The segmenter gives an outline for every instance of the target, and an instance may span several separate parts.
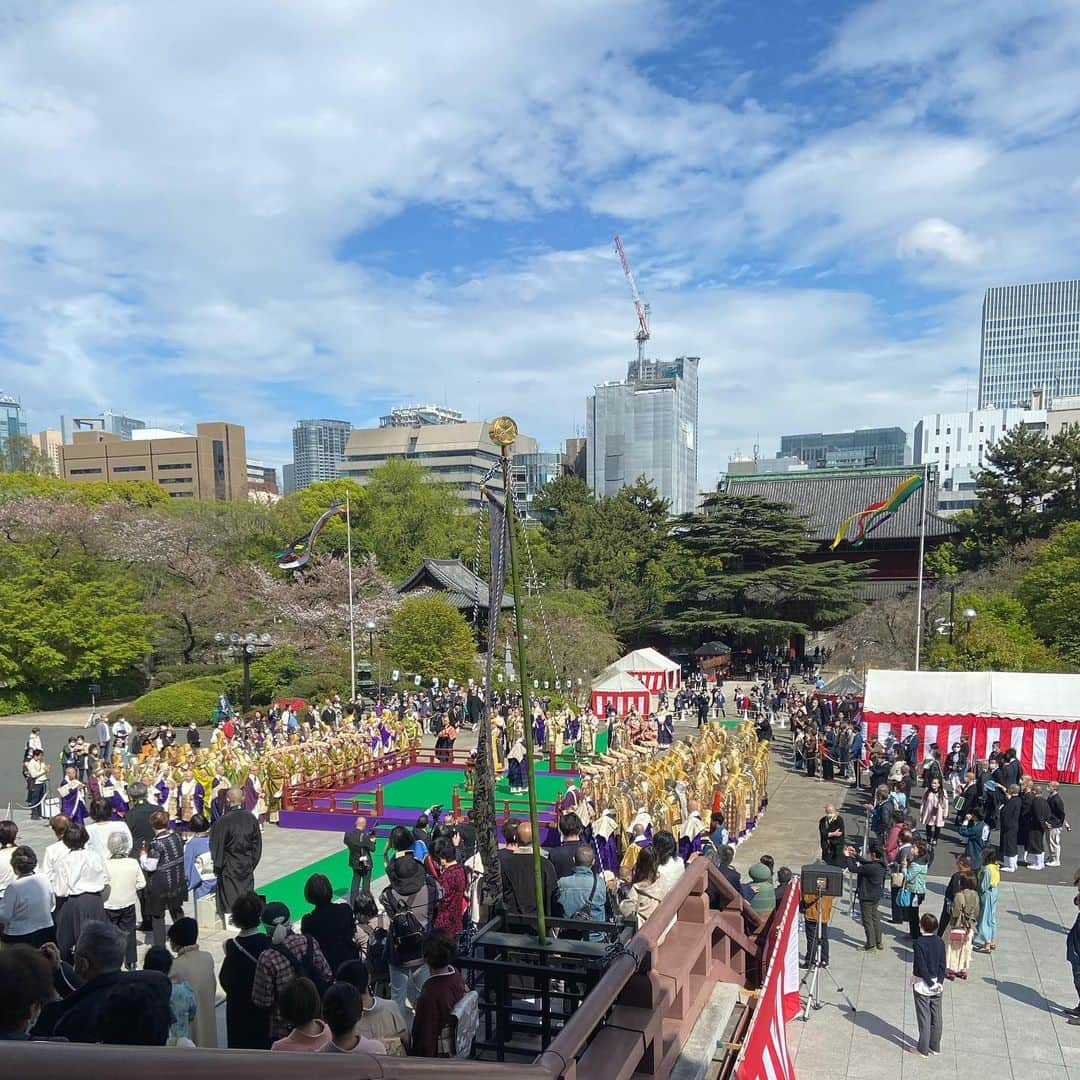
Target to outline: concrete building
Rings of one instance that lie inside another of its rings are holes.
[[[766,474],[774,475],[782,473],[807,471],[810,466],[796,457],[779,457],[772,459],[765,459],[742,455],[730,458],[728,463],[727,474],[731,476]]]
[[[283,463],[282,470],[282,492],[283,496],[288,496],[296,491],[295,474],[295,465],[291,462]]]
[[[58,477],[61,473],[61,455],[62,439],[61,432],[55,429],[45,429],[29,437],[33,446],[51,461],[54,472]]]
[[[563,462],[565,473],[587,480],[587,439],[583,437],[567,438],[564,445]]]
[[[462,413],[445,407],[432,404],[399,407],[392,409],[390,413],[380,417],[379,427],[410,427],[426,425],[453,424],[466,422]]]
[[[454,486],[473,510],[480,505],[479,482],[500,459],[500,448],[488,438],[488,422],[465,422],[448,424],[420,424],[409,427],[395,426],[352,430],[343,459],[338,468],[338,474],[366,485],[373,470],[396,458],[415,461],[430,471],[431,479]],[[537,454],[539,449],[535,439],[520,434],[514,448],[516,454]],[[492,487],[500,486],[497,473],[492,479]]]
[[[1080,279],[1055,282],[995,287],[987,290],[983,303],[979,404],[981,408],[1025,407],[1037,390],[1044,391],[1048,399],[1080,395]]]
[[[644,475],[671,504],[671,514],[694,512],[697,497],[698,357],[681,357],[669,362],[653,360],[631,361],[625,381],[598,384],[587,401],[587,481],[597,497],[614,494]]]
[[[352,429],[349,421],[326,419],[297,420],[293,430],[294,491],[316,482],[334,479],[338,476],[337,467],[341,460]]]
[[[778,459],[793,457],[803,462],[810,468],[855,468],[868,467],[883,468],[900,467],[910,463],[906,432],[898,426],[831,433],[809,433],[781,436]]]
[[[8,471],[13,463],[12,458],[15,447],[11,445],[11,441],[27,438],[28,434],[26,421],[20,401],[12,395],[0,391],[0,471]]]
[[[61,415],[61,443],[72,443],[75,431],[101,431],[117,435],[125,439],[130,439],[134,431],[146,428],[146,423],[142,420],[105,410],[98,414],[85,416]]]
[[[915,422],[913,442],[913,464],[936,464],[941,479],[938,506],[943,513],[973,508],[976,502],[975,475],[985,467],[985,457],[992,444],[1019,425],[1038,431],[1046,431],[1048,414],[1045,408],[983,409],[923,416]]]
[[[280,495],[277,479],[277,468],[265,465],[262,461],[248,460],[246,464],[246,475],[249,492],[260,492],[277,497]]]
[[[1047,408],[1047,420],[1046,433],[1048,437],[1052,437],[1067,427],[1080,426],[1080,395],[1055,398],[1050,401]],[[1033,405],[1042,400],[1042,395],[1038,394],[1033,401]]]
[[[229,422],[198,423],[195,435],[168,433],[162,436],[125,439],[116,434],[100,431],[75,431],[72,443],[61,446],[61,476],[72,481],[116,481],[147,480],[161,485],[172,498],[188,498],[208,501],[246,499],[248,492],[244,428]],[[145,429],[138,434],[145,436],[150,432]]]

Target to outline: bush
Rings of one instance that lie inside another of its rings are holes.
[[[35,710],[35,704],[25,692],[13,689],[1,689],[0,694],[0,715],[12,715],[30,712]]]
[[[221,676],[232,671],[232,665],[208,664],[177,664],[164,666],[156,669],[152,677],[152,689],[156,689],[174,684],[178,682],[211,676]]]
[[[302,699],[319,707],[327,697],[337,693],[343,693],[349,690],[348,675],[337,672],[322,672],[311,675],[301,676],[292,682],[282,696]]]
[[[185,726],[193,721],[201,725],[211,723],[224,683],[220,677],[209,676],[201,678],[177,682],[143,695],[124,707],[110,712],[111,720],[122,714],[127,720],[135,725],[152,724],[170,724],[174,726]]]
[[[314,664],[301,656],[293,647],[285,646],[274,650],[252,662],[250,669],[251,705],[266,706],[278,697],[299,678],[315,674]],[[238,664],[230,673],[229,684],[235,691],[230,690],[230,700],[240,700],[242,683],[242,666]]]

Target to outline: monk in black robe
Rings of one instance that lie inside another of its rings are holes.
[[[1016,871],[1018,856],[1018,839],[1022,806],[1018,786],[1012,785],[1008,788],[1006,799],[999,812],[1001,870],[1009,872]]]
[[[224,815],[213,824],[210,834],[210,851],[217,882],[217,907],[220,914],[227,915],[234,901],[241,895],[254,890],[254,872],[260,860],[262,851],[261,831],[256,816],[243,808],[244,794],[242,788],[234,787],[228,790],[227,799],[228,806]]]

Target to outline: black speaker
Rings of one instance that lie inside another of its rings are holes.
[[[821,896],[842,897],[844,888],[843,873],[842,869],[821,863],[804,866],[801,870],[800,879],[800,887],[803,895],[810,894]]]

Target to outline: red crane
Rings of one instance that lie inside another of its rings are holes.
[[[620,259],[624,273],[629,283],[631,290],[639,324],[639,328],[635,336],[638,343],[638,359],[640,363],[644,358],[644,344],[650,337],[648,318],[649,314],[649,306],[642,300],[631,268],[620,238],[617,234],[614,238],[614,245]]]

